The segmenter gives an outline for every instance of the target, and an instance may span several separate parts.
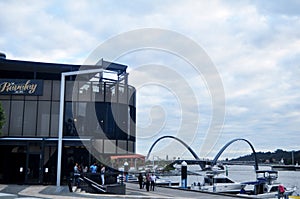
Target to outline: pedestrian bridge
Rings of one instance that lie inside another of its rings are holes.
[[[255,165],[254,163],[255,170],[258,170],[258,164],[255,150],[253,146],[248,140],[241,138],[234,139],[229,142],[223,146],[212,161],[208,161],[203,159],[200,159],[196,153],[190,146],[180,139],[176,137],[172,136],[163,136],[159,138],[153,143],[148,152],[146,159],[149,159],[151,152],[154,147],[160,140],[164,139],[169,138],[173,139],[177,141],[181,144],[188,149],[188,151],[192,154],[195,159],[196,160],[175,160],[174,164],[175,163],[180,163],[184,161],[188,164],[199,164],[201,168],[201,169],[205,169],[206,164],[207,165],[211,165],[212,166],[216,165],[219,158],[226,149],[226,148],[232,144],[237,141],[243,141],[247,143],[250,147],[252,150],[254,157]]]

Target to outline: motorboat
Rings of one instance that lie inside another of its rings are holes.
[[[242,193],[239,193],[238,195],[251,198],[278,198],[279,191],[279,187],[282,186],[284,187],[284,192],[282,196],[283,197],[291,196],[296,190],[296,188],[287,188],[285,187],[281,184],[277,182],[276,181],[278,177],[278,172],[273,170],[260,170],[256,171],[257,180],[256,181],[248,182],[243,182],[246,186]]]
[[[155,184],[159,186],[179,186],[180,182],[179,184],[179,181],[173,181],[170,179],[158,176],[156,178]]]
[[[200,182],[194,182],[191,187],[192,190],[206,191],[210,192],[227,193],[239,193],[241,189],[243,189],[246,185],[239,182],[235,182],[234,180],[223,174],[226,170],[213,170],[211,171],[207,171],[204,177],[204,181],[202,183]]]

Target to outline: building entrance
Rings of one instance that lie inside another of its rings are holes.
[[[25,181],[26,184],[39,184],[41,181],[40,176],[40,169],[41,171],[40,164],[40,154],[28,154],[27,169]]]
[[[28,142],[27,145],[26,165],[25,173],[25,183],[28,184],[39,184],[43,182],[43,156],[44,158],[42,147],[43,142]]]

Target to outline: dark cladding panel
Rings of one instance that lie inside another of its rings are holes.
[[[24,101],[17,101],[17,100],[11,102],[11,109],[10,122],[9,135],[12,136],[22,136],[23,117],[24,103]]]
[[[25,101],[24,114],[24,118],[23,135],[26,136],[34,136],[36,135],[36,131],[37,113],[37,101]]]
[[[59,123],[59,102],[52,102],[51,109],[51,118],[50,133],[50,137],[58,137]]]
[[[60,81],[53,81],[52,86],[52,100],[58,101],[59,99],[60,101]]]
[[[37,136],[49,136],[50,122],[50,101],[39,101],[38,106],[38,115],[37,132]]]
[[[39,96],[39,100],[51,100],[51,95],[52,85],[52,81],[48,80],[44,80],[44,84],[43,91],[41,96]]]

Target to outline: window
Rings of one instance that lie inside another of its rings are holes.
[[[116,141],[114,140],[104,140],[104,153],[111,153],[115,154],[116,152]]]
[[[126,154],[127,152],[127,141],[123,140],[118,140],[118,144],[117,151],[118,154]]]

